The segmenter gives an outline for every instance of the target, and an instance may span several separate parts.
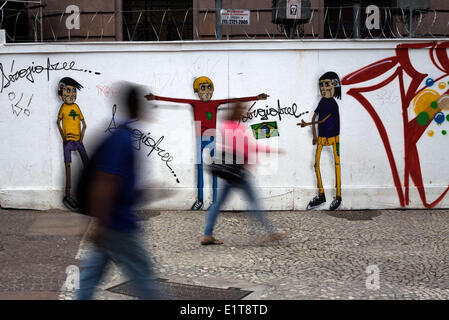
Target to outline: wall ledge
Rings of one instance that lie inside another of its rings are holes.
[[[411,39],[404,38],[400,40],[396,39],[384,39],[380,40],[364,39],[337,39],[333,40],[325,39],[295,40],[250,40],[182,41],[146,42],[53,42],[11,43],[7,43],[2,46],[0,50],[0,54],[41,53],[68,53],[123,52],[179,52],[214,51],[277,51],[300,50],[368,50],[395,49],[398,44],[403,43],[423,43],[432,42],[449,41],[447,38]]]
[[[421,201],[416,188],[410,188],[411,203],[405,207],[400,207],[395,187],[356,186],[346,187],[342,186],[342,193],[343,200],[340,210],[389,209],[426,209]],[[4,189],[0,191],[0,208],[43,210],[56,209],[65,209],[62,202],[63,189],[20,189]],[[257,187],[256,191],[264,209],[272,211],[278,211],[305,210],[309,201],[316,195],[316,188],[308,187]],[[173,192],[176,196],[142,205],[137,209],[162,210],[190,210],[197,193],[196,188],[157,188],[163,192]],[[222,210],[232,210],[239,211],[248,209],[248,204],[242,192],[234,191],[225,203]],[[426,186],[428,200],[436,198],[445,190],[445,186]],[[316,210],[328,210],[329,206],[333,199],[335,192],[334,188],[325,188],[327,202]],[[211,188],[204,188],[204,211],[208,208],[211,202]],[[442,209],[449,208],[449,198],[445,198],[433,209]]]

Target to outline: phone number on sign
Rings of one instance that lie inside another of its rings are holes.
[[[230,19],[226,20],[222,20],[222,24],[233,24],[237,25],[238,24],[243,25],[247,25],[250,23],[246,20],[239,20],[233,19]]]

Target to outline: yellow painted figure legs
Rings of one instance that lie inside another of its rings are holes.
[[[318,143],[316,151],[315,160],[315,169],[317,180],[317,186],[319,190],[319,194],[324,196],[324,190],[320,170],[320,161],[321,153],[323,146],[332,146],[333,150],[334,158],[334,162],[336,179],[336,197],[341,197],[341,171],[340,166],[339,143],[339,135],[334,137],[318,137]]]
[[[330,205],[329,210],[335,210],[339,208],[342,200],[341,195],[341,178],[339,146],[340,122],[339,107],[335,99],[341,99],[341,86],[339,76],[334,72],[328,71],[319,78],[319,87],[322,98],[314,112],[311,122],[302,121],[296,124],[302,127],[312,126],[313,139],[312,142],[313,145],[317,144],[315,159],[315,169],[319,194],[312,199],[308,204],[307,209],[313,209],[325,203],[326,201],[320,170],[320,159],[322,150],[324,146],[332,146],[333,149],[336,186],[336,196]],[[318,136],[316,126],[318,124]]]
[[[324,194],[324,190],[323,186],[322,181],[320,170],[320,161],[321,153],[323,146],[324,145],[320,142],[318,142],[315,158],[315,164],[314,166],[316,174],[317,180],[317,186],[319,190],[319,195]],[[322,137],[318,138],[321,139],[321,138]]]

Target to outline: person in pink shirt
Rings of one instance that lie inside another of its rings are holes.
[[[222,191],[217,200],[210,207],[207,212],[204,233],[201,240],[201,245],[216,245],[223,244],[223,242],[213,237],[213,229],[221,207],[233,188],[242,189],[250,203],[250,213],[262,226],[269,234],[268,240],[279,240],[284,236],[278,232],[271,222],[268,220],[256,196],[256,193],[245,172],[249,166],[256,163],[257,153],[262,152],[268,153],[273,152],[281,153],[280,150],[266,146],[257,144],[252,136],[248,132],[246,127],[239,122],[246,109],[242,103],[237,103],[234,108],[229,118],[223,124],[221,130],[223,143],[222,144],[223,153],[229,154],[233,154],[233,163],[241,166],[243,174],[240,180],[225,180]],[[228,164],[228,157],[224,162]]]

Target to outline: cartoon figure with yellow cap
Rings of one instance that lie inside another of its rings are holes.
[[[203,76],[195,79],[193,85],[194,93],[197,93],[200,100],[196,100],[175,98],[156,96],[150,93],[144,97],[148,100],[155,100],[189,104],[193,107],[194,117],[194,121],[200,125],[196,126],[197,144],[197,183],[198,195],[196,200],[191,209],[196,210],[202,209],[203,203],[203,160],[202,156],[204,148],[210,145],[210,156],[214,157],[215,141],[216,117],[218,107],[223,104],[259,100],[266,100],[268,95],[263,93],[256,96],[239,98],[216,100],[211,100],[214,90],[214,85],[210,78]],[[217,177],[213,174],[213,202],[215,202],[217,197]]]

